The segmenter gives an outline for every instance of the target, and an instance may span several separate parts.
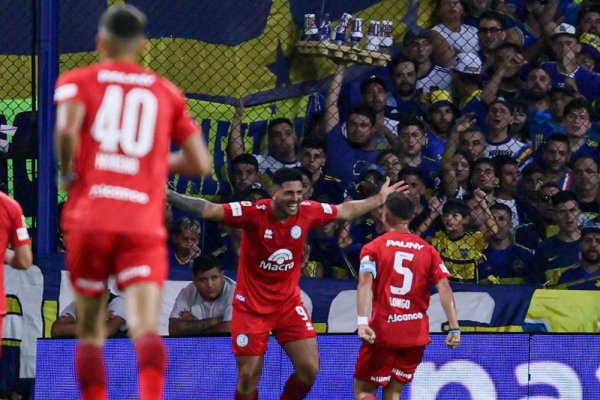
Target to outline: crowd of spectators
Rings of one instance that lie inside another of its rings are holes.
[[[280,167],[293,167],[302,172],[305,198],[335,204],[374,195],[386,178],[408,182],[416,211],[410,229],[430,241],[441,253],[455,280],[463,282],[525,284],[561,287],[600,288],[600,186],[598,141],[600,137],[600,2],[573,3],[566,0],[528,0],[482,1],[436,0],[436,22],[429,28],[409,29],[386,69],[374,68],[358,80],[348,76],[351,65],[340,60],[327,90],[323,113],[313,115],[304,132],[296,132],[293,122],[284,118],[270,120],[266,136],[268,150],[264,155],[247,153],[242,132],[243,104],[237,107],[227,142],[229,189],[221,201],[252,201],[269,196],[270,176]],[[332,223],[311,233],[303,263],[302,276],[355,279],[360,247],[384,232],[380,208],[350,224]],[[234,269],[239,251],[239,232],[210,226],[211,236],[221,238],[211,251],[226,269]],[[359,90],[356,101],[343,95],[345,85]]]

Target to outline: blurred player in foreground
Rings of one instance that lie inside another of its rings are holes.
[[[382,186],[378,194],[363,200],[346,202],[336,205],[303,200],[302,174],[295,169],[281,168],[273,174],[273,197],[252,203],[243,201],[226,204],[214,204],[203,199],[187,197],[170,191],[168,200],[173,206],[195,214],[202,218],[220,222],[243,230],[236,289],[234,294],[231,330],[234,352],[237,358],[238,375],[235,400],[258,400],[258,385],[262,372],[263,360],[271,330],[291,360],[295,370],[286,383],[281,399],[304,399],[311,389],[318,371],[319,359],[315,329],[300,296],[299,282],[304,246],[310,229],[323,226],[334,220],[350,221],[382,205],[389,194],[395,191],[408,189],[403,180],[391,186],[389,178]]]
[[[412,381],[415,370],[421,361],[425,347],[430,341],[427,311],[430,299],[429,282],[434,284],[440,296],[440,300],[448,320],[450,329],[445,343],[452,349],[460,345],[460,333],[453,294],[448,281],[450,275],[439,254],[432,246],[418,236],[409,232],[408,225],[413,214],[413,203],[404,193],[392,193],[386,199],[383,220],[388,232],[364,246],[361,252],[360,270],[357,299],[358,319],[358,336],[365,342],[359,352],[355,373],[354,389],[357,400],[373,400],[379,386],[383,386],[384,400],[398,400],[406,383]],[[369,321],[368,314],[371,303],[371,290],[372,294],[372,315]]]
[[[199,128],[189,115],[183,95],[172,83],[138,64],[138,59],[145,47],[146,18],[137,8],[126,5],[110,7],[101,17],[97,45],[102,62],[68,72],[59,77],[54,95],[57,106],[56,131],[56,150],[61,184],[70,193],[62,215],[62,226],[66,233],[67,263],[74,292],[78,318],[77,334],[79,341],[75,358],[75,367],[83,399],[106,399],[107,393],[102,347],[105,335],[106,305],[106,282],[109,275],[116,275],[118,286],[124,293],[129,331],[137,351],[141,399],[162,399],[167,356],[165,348],[157,332],[162,288],[167,271],[167,258],[165,218],[165,190],[168,171],[189,175],[205,175],[211,170],[210,157]],[[169,152],[171,140],[180,145],[182,150],[173,153]]]

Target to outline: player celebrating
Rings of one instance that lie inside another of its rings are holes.
[[[161,301],[161,288],[167,272],[167,259],[165,217],[165,186],[169,169],[175,173],[205,175],[211,170],[209,154],[200,134],[200,130],[188,113],[183,95],[172,83],[136,63],[145,46],[146,18],[137,8],[126,5],[111,7],[101,16],[97,45],[102,61],[98,64],[64,73],[58,80],[55,95],[57,105],[56,132],[56,148],[62,185],[70,192],[61,220],[66,233],[67,261],[75,297],[78,319],[77,335],[79,339],[75,360],[76,368],[83,399],[106,399],[106,378],[101,348],[105,334],[104,329],[107,279],[110,274],[116,275],[118,285],[124,292],[129,330],[134,342],[138,358],[141,399],[162,399],[166,353],[158,333],[158,318]],[[171,139],[181,145],[181,152],[169,153]]]
[[[378,195],[363,200],[346,202],[338,206],[310,201],[303,201],[302,174],[295,169],[283,168],[275,172],[273,179],[273,198],[261,200],[253,204],[249,202],[238,202],[226,204],[215,204],[199,198],[192,198],[169,192],[168,200],[173,206],[196,214],[202,218],[220,222],[243,230],[236,289],[233,302],[232,336],[233,350],[237,357],[238,378],[235,399],[258,399],[257,387],[260,377],[269,334],[271,330],[294,364],[295,372],[287,381],[281,399],[303,399],[308,394],[316,377],[319,363],[316,335],[309,315],[302,302],[298,285],[302,261],[302,253],[310,228],[323,226],[333,220],[349,221],[383,204],[389,193],[399,190],[408,190],[403,181],[390,186],[389,179],[383,185]]]
[[[398,400],[406,383],[412,381],[414,372],[421,361],[425,347],[430,341],[427,311],[430,298],[429,282],[434,283],[439,294],[441,303],[449,322],[450,330],[445,343],[452,349],[460,344],[460,333],[452,290],[448,282],[450,275],[437,251],[429,244],[409,231],[408,225],[413,214],[413,204],[407,196],[401,193],[393,193],[386,199],[383,221],[389,231],[362,248],[357,300],[358,318],[358,335],[365,342],[359,352],[355,375],[354,389],[357,400],[373,400],[379,386],[384,386],[384,400]],[[372,289],[372,316],[370,322],[367,316],[371,301]]]

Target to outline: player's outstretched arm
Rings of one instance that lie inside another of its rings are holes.
[[[168,190],[167,195],[167,201],[171,206],[196,215],[201,218],[218,222],[222,221],[224,218],[224,211],[222,205],[213,203],[204,199],[185,196],[171,190]]]
[[[461,337],[454,297],[448,279],[442,279],[435,285],[440,297],[440,301],[449,323],[450,330],[447,336],[446,341],[447,346],[452,349],[460,345],[461,341]]]
[[[169,154],[169,168],[174,173],[191,176],[203,176],[209,174],[212,170],[211,156],[208,150],[207,146],[200,133],[198,133],[191,136],[184,142],[180,145],[180,151]]]
[[[375,333],[372,328],[369,327],[368,322],[368,314],[371,303],[371,294],[373,279],[371,272],[364,272],[359,274],[359,279],[357,291],[357,313],[358,317],[357,321],[358,325],[358,335],[360,339],[368,343],[373,344],[376,337]]]
[[[337,220],[349,221],[361,216],[374,209],[384,204],[388,195],[394,192],[408,192],[408,186],[404,181],[400,181],[390,186],[390,178],[388,177],[382,186],[378,194],[363,200],[357,200],[345,202],[337,206],[338,210]]]

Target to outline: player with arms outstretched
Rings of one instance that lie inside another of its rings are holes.
[[[302,174],[295,169],[281,168],[273,174],[273,198],[255,202],[237,202],[226,204],[215,204],[199,198],[191,198],[170,191],[168,198],[172,206],[197,214],[202,218],[220,222],[243,229],[236,288],[233,303],[232,336],[233,350],[237,357],[238,376],[235,399],[258,399],[258,384],[262,372],[263,358],[271,330],[294,364],[295,371],[287,381],[281,399],[303,399],[309,392],[316,377],[319,361],[316,334],[309,315],[300,297],[299,282],[303,249],[310,229],[322,226],[334,220],[349,221],[382,205],[389,194],[398,190],[408,190],[403,181],[390,186],[388,178],[377,195],[360,201],[351,201],[336,205],[303,200]]]
[[[189,115],[183,95],[172,83],[137,63],[145,45],[146,18],[137,8],[125,5],[111,7],[101,16],[97,44],[102,62],[91,66],[76,69],[59,76],[54,97],[57,104],[56,132],[55,137],[61,183],[69,195],[62,217],[62,225],[66,234],[67,262],[74,291],[78,318],[77,334],[79,342],[76,352],[75,365],[83,399],[107,399],[106,378],[101,347],[105,336],[107,281],[108,275],[116,275],[117,286],[124,291],[129,332],[133,339],[138,357],[141,399],[162,399],[166,364],[166,352],[158,333],[158,317],[160,309],[162,285],[167,273],[167,259],[165,217],[165,190],[168,172],[201,176],[211,171],[210,157],[199,128]],[[171,140],[182,146],[179,152],[170,153]]]
[[[355,375],[354,387],[356,400],[374,400],[379,386],[383,386],[384,400],[398,400],[406,383],[412,381],[414,372],[421,361],[425,347],[430,341],[427,311],[430,298],[430,282],[434,284],[439,293],[442,306],[448,319],[450,329],[445,343],[452,349],[460,344],[460,334],[453,294],[448,281],[450,275],[437,251],[429,244],[409,231],[408,225],[413,214],[412,201],[403,193],[393,193],[386,199],[383,220],[388,232],[364,246],[361,255],[357,300],[358,322],[358,336],[365,342],[359,352]],[[367,315],[371,304],[371,290],[372,294],[372,315],[370,321]]]

